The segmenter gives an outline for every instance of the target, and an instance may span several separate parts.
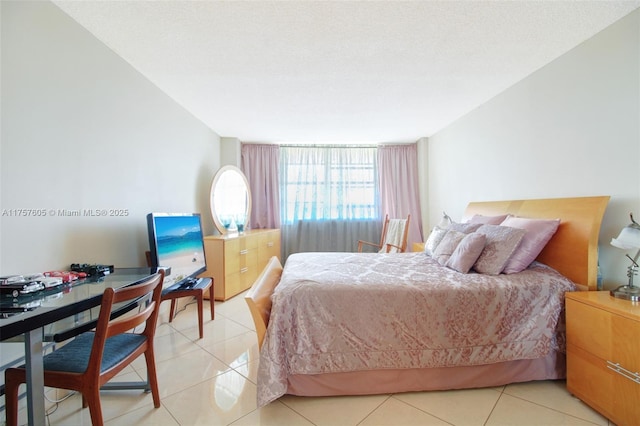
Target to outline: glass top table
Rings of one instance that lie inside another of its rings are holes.
[[[73,328],[83,324],[88,324],[87,328],[91,328],[92,320],[97,318],[97,313],[93,316],[90,310],[99,306],[105,289],[109,287],[118,288],[142,282],[157,271],[153,268],[119,268],[110,274],[100,277],[90,277],[28,295],[13,296],[9,294],[0,294],[0,342],[23,335],[25,348],[25,362],[27,373],[27,404],[29,425],[45,425],[44,403],[43,354],[43,336],[47,327],[47,335],[53,335],[65,328]],[[66,319],[68,324],[57,328],[53,325]]]

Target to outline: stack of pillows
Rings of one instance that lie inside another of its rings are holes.
[[[518,217],[510,215],[488,216],[475,214],[467,223],[452,223],[447,227],[435,226],[425,244],[425,251],[442,265],[463,273],[473,270],[479,273],[492,275],[517,273],[527,268],[537,257],[557,230],[561,219],[535,219]]]

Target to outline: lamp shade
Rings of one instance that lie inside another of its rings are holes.
[[[623,249],[640,249],[640,227],[635,222],[627,226],[622,229],[618,237],[611,240],[611,245]]]

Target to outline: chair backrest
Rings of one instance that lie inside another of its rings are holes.
[[[408,215],[406,219],[388,219],[388,214],[385,220],[385,227],[383,230],[383,240],[380,251],[381,253],[398,252],[403,252],[406,250],[410,220],[411,215]]]
[[[90,358],[89,369],[94,368],[99,371],[106,339],[115,335],[124,333],[144,324],[144,328],[142,332],[137,333],[152,341],[154,337],[157,321],[160,303],[164,272],[162,270],[140,283],[116,289],[108,288],[104,291]],[[114,308],[122,308],[128,305],[134,305],[138,310],[131,310],[124,314],[111,319]]]
[[[255,326],[258,339],[258,346],[261,348],[269,321],[272,303],[271,296],[280,280],[283,268],[278,258],[274,255],[269,261],[261,273],[245,296],[245,300],[250,310]]]
[[[387,233],[390,220],[388,213],[385,217],[383,224],[379,246],[380,248],[380,252],[382,252],[386,251],[384,244],[387,237]]]

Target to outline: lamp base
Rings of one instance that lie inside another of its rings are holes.
[[[626,286],[621,286],[615,289],[610,291],[610,293],[613,297],[628,300],[635,302],[640,302],[640,287],[635,286],[631,287],[632,286],[624,285]]]

